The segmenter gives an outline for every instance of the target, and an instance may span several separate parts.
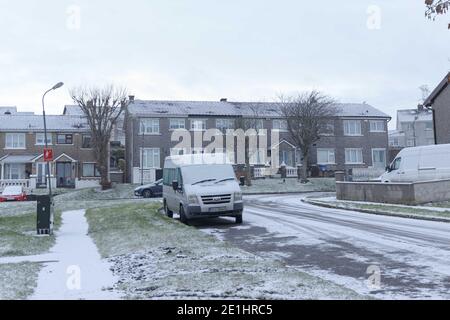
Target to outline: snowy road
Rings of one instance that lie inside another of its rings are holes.
[[[194,222],[197,227],[248,251],[264,256],[276,257],[283,260],[288,266],[297,267],[312,274],[336,282],[363,294],[369,294],[375,298],[414,299],[427,298],[450,299],[450,223],[435,222],[391,217],[317,207],[301,202],[302,195],[286,195],[272,196],[247,196],[243,225],[237,226],[228,218]]]

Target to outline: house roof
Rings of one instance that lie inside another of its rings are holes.
[[[17,107],[13,106],[0,106],[0,115],[2,115],[6,113],[7,112],[11,112],[9,113],[13,114],[17,113]]]
[[[397,113],[397,118],[399,122],[404,122],[423,121],[432,121],[433,119],[433,114],[431,110],[426,110],[420,111],[417,109],[406,109],[402,110],[398,110]]]
[[[450,82],[450,72],[448,72],[446,76],[444,78],[432,92],[429,97],[425,100],[424,105],[427,106],[432,106],[433,103],[437,96],[439,96],[442,91],[447,87]]]
[[[64,108],[63,115],[72,115],[83,116],[84,114],[84,113],[81,108],[77,105],[66,105]]]
[[[280,117],[279,109],[282,104],[274,102],[222,102],[214,101],[162,101],[140,100],[136,100],[128,106],[128,111],[131,115],[164,117],[169,116],[254,116],[255,114],[260,117]],[[370,105],[365,103],[358,104],[356,103],[347,103],[343,104],[335,104],[339,111],[338,116],[345,117],[367,117],[390,118],[391,117]]]
[[[43,117],[39,115],[25,115],[19,114],[13,115],[0,115],[0,131],[18,132],[29,131],[44,131]],[[73,132],[88,131],[89,129],[86,121],[87,120],[80,116],[49,115],[48,115],[46,116],[47,130],[52,131],[60,131]]]
[[[36,156],[37,155],[8,155],[2,158],[1,158],[0,162],[4,164],[24,163],[31,163],[32,161]]]

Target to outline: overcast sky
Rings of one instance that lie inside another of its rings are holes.
[[[40,112],[41,94],[59,80],[67,84],[47,98],[48,113],[62,113],[63,105],[72,103],[67,89],[79,85],[112,83],[125,86],[138,99],[217,100],[223,97],[238,101],[271,101],[280,94],[312,89],[320,90],[343,102],[367,102],[393,116],[397,108],[414,108],[421,97],[419,86],[426,84],[432,89],[450,69],[450,32],[447,28],[450,15],[441,17],[434,23],[424,18],[424,0],[344,0],[305,1],[293,0],[218,0],[162,1],[138,0],[42,1],[0,0],[0,106],[13,105],[24,111]]]

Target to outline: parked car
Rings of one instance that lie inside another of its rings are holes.
[[[135,189],[134,192],[135,196],[146,198],[159,197],[161,197],[163,193],[163,181],[162,179],[153,183],[141,186]]]
[[[0,196],[0,202],[13,201],[27,201],[27,196],[25,192],[24,191],[22,186],[7,186],[5,188]]]
[[[228,216],[235,217],[237,223],[242,223],[243,205],[242,192],[236,179],[234,170],[231,164],[226,162],[227,156],[219,154],[198,154],[166,157],[163,174],[163,203],[165,212],[168,217],[173,217],[174,212],[179,214],[182,222],[187,224],[190,219],[224,216]],[[221,162],[217,159],[225,159]]]
[[[390,165],[386,168],[387,170],[380,178],[382,182],[412,182],[445,179],[450,179],[450,144],[444,144],[440,145],[434,145],[406,148],[400,151],[397,156]]]

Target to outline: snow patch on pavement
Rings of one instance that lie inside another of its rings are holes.
[[[117,293],[111,289],[116,280],[111,271],[109,263],[101,259],[96,247],[92,240],[87,233],[88,231],[88,225],[85,216],[85,210],[72,211],[64,212],[62,216],[62,225],[60,229],[57,233],[56,244],[51,250],[51,254],[45,255],[45,259],[57,261],[46,263],[39,275],[37,287],[34,294],[30,299],[61,300],[98,299],[118,299],[119,297]]]

